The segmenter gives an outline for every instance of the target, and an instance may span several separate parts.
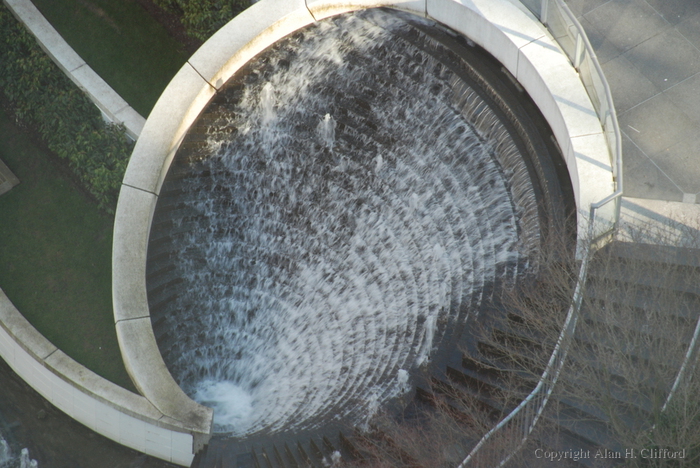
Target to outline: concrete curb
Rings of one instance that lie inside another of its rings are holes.
[[[610,195],[615,189],[609,152],[604,134],[588,95],[571,63],[541,23],[522,7],[505,0],[348,0],[261,0],[232,20],[203,45],[173,79],[155,106],[134,149],[125,177],[116,213],[113,255],[113,287],[115,320],[122,354],[134,383],[161,412],[169,406],[172,394],[180,396],[160,357],[151,326],[146,298],[145,270],[148,239],[153,213],[165,175],[186,131],[215,93],[232,75],[253,57],[283,37],[322,18],[363,8],[387,6],[429,17],[462,33],[497,57],[531,96],[547,119],[564,154],[574,188],[579,217],[579,232],[585,235],[590,204]],[[612,224],[615,214],[612,210],[601,214]],[[600,230],[607,230],[603,222]]]
[[[47,54],[78,87],[83,90],[101,111],[106,120],[116,123],[124,123],[127,135],[136,141],[146,121],[100,77],[85,62],[66,42],[29,0],[3,0],[3,2],[20,22],[22,22],[35,37],[42,48]]]

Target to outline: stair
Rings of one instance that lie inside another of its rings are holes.
[[[700,311],[699,252],[665,247],[612,243],[595,255],[589,275],[578,328],[566,367],[584,369],[608,385],[602,393],[600,383],[564,371],[542,421],[556,428],[554,432],[534,433],[530,443],[545,450],[580,451],[585,455],[576,460],[565,460],[567,466],[615,466],[625,460],[614,457],[626,450],[615,438],[610,414],[603,409],[605,399],[614,406],[616,423],[631,429],[646,428],[650,412],[657,411],[667,396],[693,333]],[[525,396],[533,386],[532,374],[543,370],[537,366],[538,352],[547,347],[547,342],[524,317],[494,313],[487,340],[482,339],[468,347],[468,351],[448,362],[444,373],[435,373],[429,389],[419,389],[418,395],[440,394],[451,399],[468,398],[479,403],[495,424],[516,406],[510,402],[504,403],[500,397],[502,391],[517,389]],[[630,382],[635,376],[596,357],[601,350],[618,350],[624,359],[639,368],[656,370],[656,374]],[[509,466],[538,466],[538,460],[523,461],[521,457]],[[676,352],[658,353],[675,347]],[[582,390],[589,398],[581,398]]]
[[[316,437],[307,437],[295,435],[286,437],[272,437],[270,442],[256,444],[252,446],[245,446],[232,439],[215,439],[201,452],[194,459],[191,468],[324,468],[331,465],[334,460],[342,458],[347,459],[357,456],[357,451],[350,441],[341,432],[335,437],[328,436]]]
[[[569,467],[617,466],[626,460],[613,457],[626,451],[612,429],[614,423],[630,430],[649,429],[649,415],[660,408],[669,392],[691,339],[700,313],[700,250],[613,242],[594,254],[591,262],[576,334],[570,349],[567,362],[540,423],[554,429],[534,432],[529,443],[544,450],[589,453],[577,460],[565,460]],[[463,358],[461,368],[450,368],[446,375],[450,381],[478,394],[477,398],[495,412],[504,413],[504,407],[491,401],[495,389],[503,387],[502,375],[508,366],[512,375],[515,362],[507,362],[490,344],[479,342]],[[527,327],[527,323],[501,315],[491,326],[490,338],[502,343],[501,354],[508,355],[516,349],[525,348],[524,357],[533,354],[547,342]],[[529,449],[507,466],[540,466],[533,451]],[[527,368],[528,358],[516,362]],[[606,406],[614,409],[614,422]],[[614,357],[606,363],[605,355]]]

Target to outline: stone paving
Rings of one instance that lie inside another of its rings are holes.
[[[700,203],[700,0],[565,0],[584,28],[597,55],[611,88],[623,137],[624,195],[628,197],[690,203]]]

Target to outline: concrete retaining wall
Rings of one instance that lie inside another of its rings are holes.
[[[106,120],[116,123],[123,123],[126,128],[126,132],[133,140],[137,139],[145,123],[145,119],[141,116],[100,77],[80,57],[65,41],[29,0],[3,0],[4,4],[10,9],[17,19],[23,23],[36,38],[40,46],[76,85],[85,92],[101,111]]]
[[[152,456],[188,467],[193,459],[193,447],[203,442],[180,422],[172,420],[156,409],[146,398],[128,391],[104,379],[73,360],[43,337],[17,310],[4,293],[0,289],[0,355],[21,378],[51,403],[68,415],[95,431],[121,444]]]
[[[188,399],[173,380],[163,362],[154,337],[147,303],[145,273],[148,240],[153,213],[162,184],[171,162],[187,130],[215,93],[239,69],[253,57],[283,37],[322,18],[363,8],[389,6],[432,18],[464,34],[498,58],[531,96],[547,119],[564,154],[574,188],[579,217],[579,232],[586,232],[589,205],[614,192],[610,153],[596,113],[574,68],[543,26],[519,3],[506,0],[263,0],[252,6],[221,29],[194,54],[173,79],[155,106],[136,145],[124,179],[116,214],[113,250],[113,302],[118,338],[127,369],[140,391],[159,409],[167,414]],[[601,214],[611,222],[615,216],[612,211]]]

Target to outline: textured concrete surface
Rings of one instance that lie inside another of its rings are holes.
[[[623,149],[625,196],[639,198],[691,203],[700,202],[700,56],[700,3],[696,0],[564,0],[583,26],[595,50],[611,88],[623,136]]]

